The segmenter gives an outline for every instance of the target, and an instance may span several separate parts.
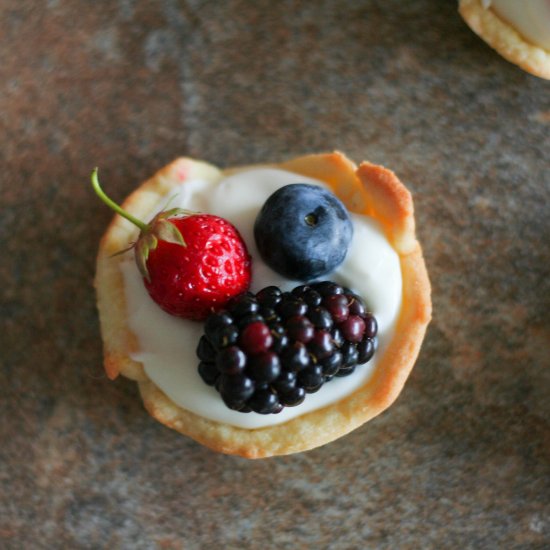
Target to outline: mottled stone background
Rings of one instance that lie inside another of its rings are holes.
[[[464,25],[452,0],[257,1],[5,0],[0,2],[0,160],[1,210],[0,547],[9,549],[60,548],[188,549],[211,548],[336,548],[340,549],[548,548],[550,544],[549,470],[550,364],[549,83],[528,75],[499,57]],[[156,423],[144,412],[134,384],[126,380],[108,381],[102,371],[101,345],[92,284],[97,243],[111,215],[93,196],[87,180],[92,166],[100,165],[106,187],[120,200],[156,169],[181,154],[196,156],[224,166],[269,160],[333,148],[392,167],[414,192],[419,232],[433,283],[434,319],[415,369],[398,403],[375,420],[331,445],[300,455],[254,462],[214,453]]]

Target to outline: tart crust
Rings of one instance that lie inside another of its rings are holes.
[[[550,79],[550,55],[549,51],[528,41],[511,25],[492,10],[484,7],[482,0],[459,0],[459,12],[469,27],[489,45],[507,60],[517,65],[524,70],[536,76],[546,79]]]
[[[100,322],[104,346],[104,364],[108,377],[113,379],[121,374],[137,382],[145,406],[149,413],[162,423],[216,451],[251,458],[257,458],[301,452],[324,444],[346,434],[382,412],[397,398],[416,360],[431,314],[430,284],[420,245],[416,239],[412,198],[407,190],[391,170],[364,161],[358,167],[340,152],[305,156],[277,164],[263,165],[290,171],[326,182],[351,211],[372,216],[381,223],[389,241],[399,255],[402,273],[403,289],[402,306],[393,337],[382,356],[373,375],[368,382],[345,399],[321,409],[310,412],[282,424],[258,429],[239,428],[201,417],[176,405],[148,378],[141,364],[132,360],[129,355],[138,348],[136,338],[128,328],[123,280],[119,265],[122,259],[112,255],[125,247],[137,237],[136,229],[117,214],[100,242],[95,281]],[[190,179],[199,178],[217,181],[228,175],[251,167],[241,167],[221,171],[206,163],[181,157],[162,169],[127,198],[122,206],[137,217],[143,216],[172,188]]]

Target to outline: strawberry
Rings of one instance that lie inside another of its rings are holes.
[[[151,297],[159,306],[170,314],[193,320],[204,320],[211,312],[221,310],[230,299],[246,291],[250,285],[251,275],[251,260],[245,244],[237,230],[230,222],[218,216],[192,212],[178,208],[160,212],[147,224],[131,215],[106,196],[99,184],[96,169],[92,172],[92,184],[97,195],[116,212],[135,224],[140,230],[139,238],[133,245],[120,253],[133,249],[137,265],[143,277],[144,284]]]

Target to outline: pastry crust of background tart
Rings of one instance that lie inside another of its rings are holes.
[[[528,41],[511,25],[490,8],[484,8],[481,0],[459,0],[459,12],[469,27],[489,45],[507,60],[517,65],[524,70],[536,76],[546,79],[550,79],[550,52],[543,48]]]
[[[383,411],[397,398],[416,360],[431,314],[430,285],[420,246],[416,239],[412,199],[410,194],[394,173],[380,166],[365,162],[358,167],[342,154],[336,153],[303,156],[280,164],[261,165],[287,170],[324,181],[330,186],[351,211],[372,216],[380,221],[390,242],[400,256],[403,284],[402,306],[393,337],[382,356],[378,356],[378,365],[369,381],[346,398],[319,410],[307,413],[282,424],[258,429],[239,428],[199,416],[176,405],[148,378],[141,364],[132,360],[129,354],[137,349],[137,342],[127,325],[123,277],[119,268],[121,256],[111,256],[137,238],[137,232],[130,223],[116,215],[100,243],[95,282],[102,335],[104,344],[105,370],[112,380],[120,374],[137,381],[146,410],[162,423],[219,452],[257,458],[301,452],[327,443],[351,431]],[[211,165],[187,158],[180,158],[161,170],[129,196],[123,206],[138,217],[148,213],[155,204],[174,187],[189,179],[200,178],[216,181],[227,175],[253,167],[238,168],[221,171]]]

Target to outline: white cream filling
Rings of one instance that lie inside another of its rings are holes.
[[[365,383],[371,375],[392,334],[401,306],[402,283],[399,259],[375,220],[353,213],[354,236],[344,263],[334,272],[324,277],[354,289],[364,298],[379,323],[379,348],[373,359],[365,365],[359,366],[352,375],[331,380],[316,393],[308,394],[304,402],[296,407],[286,407],[280,414],[262,415],[255,413],[241,413],[226,408],[216,390],[203,382],[197,371],[198,360],[195,354],[198,341],[203,332],[203,324],[174,317],[161,310],[148,295],[131,255],[122,264],[130,328],[137,338],[140,351],[132,355],[133,359],[142,363],[149,378],[177,405],[203,417],[235,426],[252,429],[275,425],[341,400]],[[260,168],[237,173],[218,182],[187,181],[175,191],[170,205],[219,215],[233,223],[242,236],[252,257],[253,275],[251,290],[255,292],[266,286],[275,285],[289,291],[299,283],[284,278],[271,270],[259,257],[253,235],[253,227],[256,216],[266,199],[276,190],[291,183],[309,183],[327,187],[322,182],[281,170]],[[166,205],[165,197],[150,213],[150,218]]]
[[[550,50],[550,0],[483,0],[483,5],[486,9],[491,8],[498,15],[505,20],[521,34],[525,39],[542,48]]]

